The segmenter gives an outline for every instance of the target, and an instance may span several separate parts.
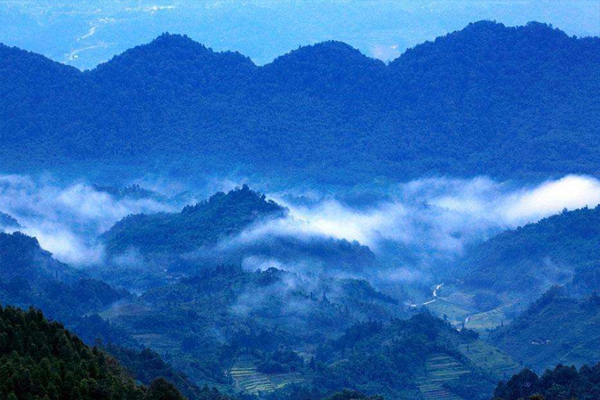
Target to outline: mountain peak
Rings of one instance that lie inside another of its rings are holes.
[[[280,64],[289,64],[293,63],[300,64],[310,64],[316,66],[320,65],[325,66],[339,67],[345,65],[359,65],[364,64],[383,67],[385,65],[382,61],[370,58],[365,55],[355,48],[343,42],[331,40],[301,47],[275,59],[272,63],[266,66],[276,66]]]
[[[216,52],[184,35],[164,33],[148,44],[135,47],[115,57],[106,63],[100,65],[91,72],[95,78],[109,78],[117,81],[123,79],[124,71],[130,71],[139,79],[187,80],[194,84],[199,84],[204,87],[216,82],[226,83],[231,80],[247,76],[256,66],[250,59],[237,52]],[[129,85],[129,80],[124,80],[123,83]]]

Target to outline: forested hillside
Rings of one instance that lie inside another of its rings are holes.
[[[123,290],[118,290],[99,280],[91,279],[83,273],[53,259],[51,254],[41,249],[37,240],[21,233],[17,232],[13,234],[0,233],[0,303],[5,304],[18,305],[23,307],[34,306],[42,309],[53,318],[58,318],[65,323],[71,322],[86,313],[99,311],[117,301],[125,298],[130,294]]]
[[[35,400],[39,399],[66,400],[185,400],[170,383],[163,379],[156,379],[149,387],[137,386],[134,380],[128,376],[116,361],[97,349],[85,346],[82,341],[65,329],[59,323],[46,320],[41,312],[33,309],[27,312],[11,307],[0,308],[0,394],[3,399],[12,400]]]
[[[243,187],[226,193],[218,193],[212,196],[207,200],[192,206],[186,206],[180,213],[170,214],[166,213],[158,214],[129,216],[115,225],[104,235],[108,252],[112,254],[119,254],[124,252],[129,248],[134,248],[145,255],[165,253],[180,254],[193,251],[205,245],[214,244],[219,240],[239,233],[254,222],[271,218],[279,218],[285,216],[286,210],[271,200],[267,200],[264,196],[250,190],[248,186]]]
[[[279,235],[276,230],[244,240],[239,235],[257,225],[276,221],[281,222],[288,215],[286,209],[245,185],[226,193],[220,192],[197,204],[188,206],[178,213],[166,213],[131,215],[118,222],[102,236],[108,254],[114,262],[96,271],[103,279],[116,284],[143,287],[162,285],[166,276],[193,276],[198,270],[223,264],[240,264],[249,259],[257,259],[258,269],[262,260],[276,260],[282,262],[310,264],[312,273],[337,271],[354,272],[365,270],[375,265],[375,256],[369,248],[358,243],[321,236],[303,237],[285,232],[285,227],[280,228],[284,232]],[[119,260],[132,258],[137,262],[120,263]],[[121,271],[115,274],[115,268]]]
[[[596,130],[600,123],[600,40],[594,38],[578,39],[536,22],[516,29],[490,22],[481,22],[408,51],[389,65],[370,59],[343,43],[329,42],[300,48],[260,68],[238,53],[217,53],[183,36],[164,34],[148,45],[134,48],[91,71],[82,72],[19,49],[0,46],[0,116],[0,166],[4,171],[59,169],[68,162],[70,173],[92,174],[103,170],[119,170],[119,177],[150,169],[182,176],[239,172],[266,176],[277,170],[275,179],[314,181],[322,183],[353,183],[380,178],[402,180],[434,174],[461,176],[483,174],[504,178],[546,177],[573,172],[598,175],[600,140]]]
[[[594,400],[600,398],[600,364],[587,366],[582,366],[579,370],[574,367],[560,365],[548,370],[539,376],[530,370],[524,370],[507,381],[499,384],[494,393],[496,400],[510,400],[531,399],[560,400],[564,399],[581,400]]]
[[[554,284],[567,284],[569,289],[577,294],[588,295],[597,290],[600,279],[600,248],[597,244],[600,239],[600,207],[596,207],[564,212],[514,230],[504,232],[477,246],[468,253],[457,269],[458,273],[470,289],[480,289],[532,301]]]
[[[582,366],[600,360],[600,350],[598,343],[600,336],[600,298],[596,295],[580,300],[568,297],[565,290],[560,288],[553,288],[508,325],[498,328],[491,333],[490,341],[526,366],[539,372],[558,364]]]

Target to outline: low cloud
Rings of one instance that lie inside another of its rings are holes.
[[[391,187],[385,200],[358,207],[349,205],[342,201],[329,198],[313,201],[307,206],[287,196],[274,196],[275,200],[285,205],[290,211],[288,217],[255,225],[228,243],[250,243],[269,237],[294,237],[305,240],[317,236],[357,241],[377,252],[382,249],[382,244],[390,241],[404,245],[442,254],[460,254],[467,244],[484,239],[502,230],[515,228],[560,212],[565,208],[570,210],[600,205],[600,181],[590,177],[573,175],[535,185],[520,186],[513,183],[499,183],[484,177],[467,180],[449,179],[425,179]]]
[[[63,186],[46,177],[38,179],[26,176],[14,175],[0,175],[0,210],[16,218],[21,226],[18,230],[37,238],[43,248],[53,253],[58,260],[75,265],[84,265],[102,262],[103,254],[102,246],[96,241],[97,236],[108,229],[117,221],[130,214],[141,213],[153,213],[163,211],[172,211],[176,209],[171,205],[151,199],[117,199],[106,193],[95,190],[92,186],[82,183],[75,183]]]
[[[461,254],[467,245],[483,240],[500,231],[517,227],[560,212],[566,208],[570,210],[600,204],[600,181],[591,177],[572,175],[535,184],[500,183],[484,177],[472,179],[425,179],[392,186],[379,190],[386,195],[369,194],[368,201],[352,202],[342,196],[322,195],[315,189],[277,193],[269,197],[289,208],[288,217],[255,224],[234,238],[227,239],[215,246],[218,251],[237,250],[261,241],[277,238],[291,238],[309,243],[316,238],[332,238],[358,242],[368,246],[378,255],[386,254],[391,242],[409,252],[416,264],[429,262],[437,257],[452,257]],[[39,178],[16,175],[0,175],[0,211],[15,217],[22,226],[21,231],[38,238],[42,247],[52,252],[59,260],[77,265],[95,264],[103,261],[103,250],[96,238],[116,222],[129,214],[179,211],[192,197],[175,202],[154,198],[116,198],[85,183],[60,184],[47,177]],[[167,191],[165,199],[189,189],[180,183],[157,179],[137,181],[149,189]],[[209,185],[212,191],[230,189],[236,186],[233,180],[220,181],[215,179]],[[421,276],[412,269],[399,269],[395,280],[414,280]],[[311,270],[310,262],[292,264],[286,259],[284,268],[297,271]],[[140,257],[130,253],[122,259],[124,263]],[[199,190],[204,194],[207,188],[205,183]],[[250,266],[253,262],[251,258],[245,261]]]

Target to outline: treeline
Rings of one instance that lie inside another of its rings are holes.
[[[128,376],[117,362],[96,348],[90,348],[58,323],[48,321],[39,310],[32,309],[25,311],[11,307],[0,307],[0,397],[9,400],[185,400],[173,385],[161,378],[154,380],[148,387],[136,385],[134,380]]]
[[[507,382],[500,383],[494,392],[495,400],[519,400],[523,399],[536,400],[595,400],[600,399],[600,364],[593,366],[583,366],[579,370],[574,367],[559,365],[552,370],[548,370],[539,376],[528,368],[515,375]]]

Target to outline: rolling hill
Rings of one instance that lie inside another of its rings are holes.
[[[553,288],[508,325],[498,328],[491,333],[490,339],[493,344],[534,370],[540,372],[559,364],[580,366],[597,362],[600,358],[600,350],[597,345],[600,335],[600,299],[597,295],[579,300],[566,296],[564,290]]]
[[[130,399],[135,400],[184,400],[183,396],[168,382],[162,378],[154,380],[149,387],[137,386],[134,380],[126,374],[118,363],[96,348],[88,348],[82,341],[56,322],[49,322],[39,310],[31,309],[26,312],[12,307],[0,308],[0,368],[3,372],[0,377],[0,393],[3,398],[10,400],[51,398],[57,399],[74,400]]]
[[[588,295],[597,290],[597,283],[600,278],[598,263],[600,259],[600,248],[596,245],[600,238],[600,206],[592,209],[586,208],[570,211],[566,211],[516,229],[504,232],[471,249],[457,267],[456,272],[470,290],[482,290],[528,301],[533,301],[552,286],[557,284],[566,285],[574,294]]]

